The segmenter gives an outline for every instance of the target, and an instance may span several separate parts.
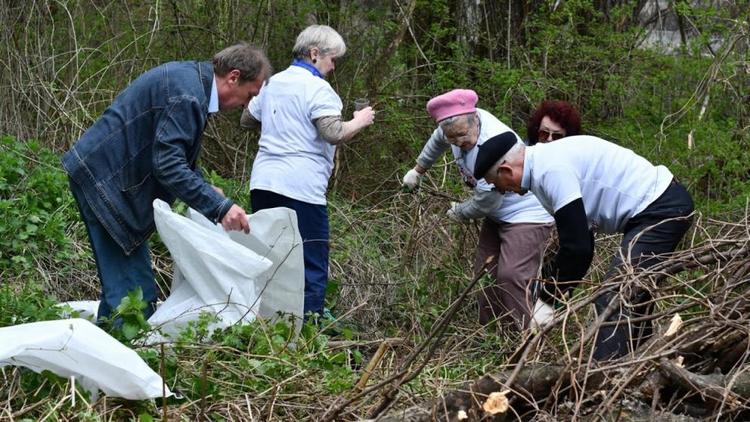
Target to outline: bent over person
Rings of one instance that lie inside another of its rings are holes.
[[[532,192],[554,217],[560,240],[560,248],[554,263],[557,282],[579,281],[586,273],[593,257],[593,246],[588,228],[595,225],[601,233],[623,233],[621,250],[612,260],[606,278],[612,278],[625,257],[636,267],[648,268],[661,261],[659,254],[673,252],[691,225],[694,206],[690,195],[665,166],[656,166],[630,150],[593,136],[571,136],[550,143],[527,147],[516,142],[514,133],[506,132],[490,139],[480,147],[474,175],[494,184],[499,192]],[[593,357],[598,360],[624,356],[650,333],[650,326],[645,323],[631,323],[630,317],[636,318],[648,312],[645,305],[649,297],[636,297],[636,310],[631,312],[624,306],[607,320],[614,324],[599,328]],[[616,292],[610,291],[595,300],[597,312],[602,313],[612,300],[617,300]]]
[[[336,60],[346,53],[345,41],[336,31],[326,25],[314,25],[308,27],[299,34],[293,49],[293,61],[287,69],[274,75],[243,113],[240,124],[246,128],[261,128],[259,148],[253,164],[250,182],[252,208],[254,212],[273,207],[288,207],[296,212],[299,230],[302,238],[305,270],[305,287],[304,314],[323,314],[325,295],[328,277],[329,233],[326,192],[333,167],[336,145],[349,141],[360,131],[373,123],[374,113],[370,106],[355,112],[352,120],[342,121],[342,101],[325,79],[335,68]]]
[[[446,150],[451,149],[464,182],[474,190],[470,200],[451,206],[447,213],[450,218],[458,222],[467,222],[473,219],[484,218],[481,229],[475,263],[475,273],[481,270],[488,256],[496,257],[497,269],[494,275],[494,284],[483,290],[478,297],[480,323],[486,324],[509,314],[521,327],[527,327],[531,321],[534,302],[529,288],[531,280],[537,278],[544,247],[552,229],[552,218],[541,206],[533,195],[522,196],[512,193],[498,196],[484,179],[473,175],[479,146],[492,137],[511,130],[487,111],[476,107],[478,96],[473,90],[456,89],[431,99],[427,104],[427,111],[438,125],[418,156],[416,166],[404,176],[403,185],[409,188],[415,188],[423,175]],[[508,132],[519,142],[519,138],[513,132]]]
[[[209,114],[246,106],[252,97],[256,95],[271,72],[269,61],[261,50],[247,44],[241,43],[225,49],[215,55],[212,62],[182,61],[163,64],[142,74],[120,93],[102,115],[81,137],[61,159],[70,180],[70,187],[87,230],[102,287],[98,318],[108,317],[130,291],[140,287],[149,306],[143,311],[146,317],[152,314],[157,295],[147,239],[154,230],[153,200],[159,198],[171,204],[177,198],[215,222],[220,222],[225,229],[250,231],[245,211],[205,181],[196,166],[201,146],[201,138]]]

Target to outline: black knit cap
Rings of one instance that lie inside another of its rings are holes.
[[[474,176],[477,180],[483,178],[493,165],[503,157],[518,141],[516,134],[511,131],[507,131],[489,139],[479,146],[474,172]]]

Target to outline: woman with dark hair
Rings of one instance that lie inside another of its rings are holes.
[[[560,139],[567,136],[573,136],[581,134],[581,123],[580,116],[576,108],[568,102],[559,100],[546,100],[541,103],[529,120],[527,127],[527,133],[528,145],[533,145],[539,142],[545,143]]]

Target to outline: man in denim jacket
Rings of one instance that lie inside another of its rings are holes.
[[[258,92],[271,73],[269,61],[262,51],[243,42],[225,49],[215,55],[212,62],[170,62],[151,69],[140,76],[119,94],[111,105],[62,158],[62,163],[69,176],[71,189],[88,232],[102,288],[98,317],[108,317],[130,291],[140,287],[145,301],[150,304],[144,312],[146,318],[152,314],[157,295],[147,239],[154,230],[153,200],[158,198],[170,203],[178,198],[213,221],[220,222],[225,229],[250,231],[245,211],[204,180],[195,165],[201,148],[201,137],[210,113],[244,107]]]

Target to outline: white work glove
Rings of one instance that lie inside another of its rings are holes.
[[[422,175],[416,170],[413,168],[407,172],[404,177],[402,183],[403,187],[409,190],[413,190],[419,185]]]
[[[457,211],[457,208],[459,204],[456,202],[450,202],[451,206],[448,210],[447,212],[447,216],[453,221],[457,223],[461,223],[462,224],[467,223],[471,220],[463,218]]]
[[[543,328],[550,324],[553,320],[554,316],[554,309],[548,305],[540,299],[538,299],[535,304],[532,318],[531,323],[531,327],[538,330]]]

